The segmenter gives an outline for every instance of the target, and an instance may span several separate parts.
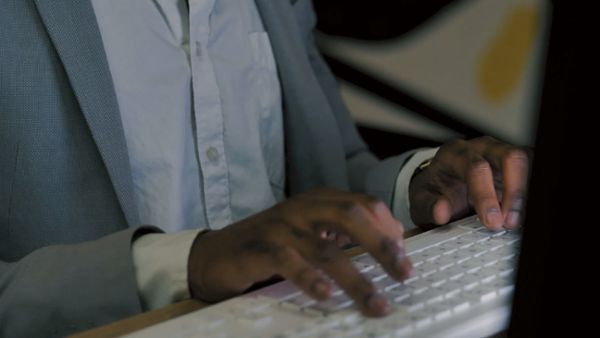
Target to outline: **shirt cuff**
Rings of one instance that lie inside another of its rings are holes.
[[[144,310],[152,310],[190,297],[188,286],[187,273],[188,258],[194,240],[200,230],[187,230],[169,234],[148,234],[139,238],[134,242],[132,247],[133,261],[138,287]]]
[[[433,158],[439,149],[439,147],[416,152],[405,164],[400,171],[396,179],[394,196],[392,202],[392,211],[394,215],[402,224],[405,230],[411,229],[416,227],[411,218],[410,213],[409,188],[410,182],[413,175],[420,164],[426,160]]]

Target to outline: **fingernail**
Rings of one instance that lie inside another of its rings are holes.
[[[395,270],[400,274],[395,276],[401,280],[409,278],[412,271],[412,263],[410,259],[406,255],[405,249],[402,241],[395,243],[394,250],[393,250],[395,255],[393,263]]]
[[[507,222],[507,224],[511,227],[515,227],[519,225],[520,217],[520,213],[516,211],[512,211],[508,213]]]
[[[317,297],[322,298],[328,298],[331,291],[330,285],[327,283],[323,281],[317,281],[313,286],[313,291]]]
[[[403,254],[397,257],[396,267],[397,269],[401,274],[401,279],[404,280],[408,278],[412,275],[413,267],[411,260],[405,255]]]
[[[367,307],[376,314],[380,314],[382,315],[386,313],[389,309],[387,301],[384,297],[379,294],[375,294],[371,296],[370,296],[367,302]]]
[[[488,226],[497,227],[501,226],[504,222],[501,215],[500,210],[496,209],[489,209],[486,214],[486,222]]]

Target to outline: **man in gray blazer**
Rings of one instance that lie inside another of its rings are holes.
[[[168,1],[149,2],[41,0],[1,0],[0,5],[0,337],[62,336],[125,317],[188,296],[215,302],[244,291],[254,283],[280,274],[317,299],[326,299],[333,288],[325,272],[348,293],[367,316],[385,316],[388,304],[348,261],[337,246],[351,240],[361,244],[376,257],[393,277],[401,280],[411,273],[411,262],[403,255],[402,224],[439,225],[475,210],[490,229],[518,226],[527,174],[527,157],[522,151],[488,138],[448,143],[435,152],[414,151],[381,161],[370,153],[355,128],[337,90],[336,83],[311,40],[315,20],[310,0]],[[158,83],[181,70],[182,90],[160,97],[177,86]],[[157,300],[164,290],[178,284],[182,294]],[[153,123],[151,112],[165,103],[170,110]],[[181,138],[173,140],[169,130],[181,116]],[[161,245],[168,236],[178,236],[178,250]],[[251,34],[238,41],[240,35],[227,29],[237,27]],[[178,263],[185,269],[177,274],[165,270]],[[148,263],[148,257],[166,259],[167,263]],[[147,74],[155,75],[160,81],[148,80]],[[255,151],[238,151],[256,145]],[[191,236],[182,230],[196,228]]]

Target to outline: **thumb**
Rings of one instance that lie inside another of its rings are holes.
[[[435,193],[427,191],[422,191],[414,195],[414,200],[411,200],[410,210],[412,219],[415,224],[426,227],[432,225],[437,226],[446,224],[452,220],[466,215],[468,211],[468,203],[466,198],[450,198],[449,196],[439,193]]]

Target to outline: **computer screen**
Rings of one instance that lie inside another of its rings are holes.
[[[541,93],[540,111],[532,172],[528,196],[522,246],[510,324],[508,332],[510,337],[556,336],[560,332],[568,332],[577,337],[583,334],[583,314],[588,311],[581,308],[582,301],[595,308],[595,304],[588,302],[592,291],[580,283],[594,263],[584,252],[586,247],[581,241],[590,237],[590,231],[596,220],[592,204],[595,191],[591,186],[595,169],[581,161],[595,153],[590,142],[591,135],[583,130],[590,118],[592,110],[584,104],[586,97],[577,89],[573,76],[576,58],[575,35],[571,29],[574,21],[573,3],[566,1],[554,1],[543,89]],[[582,60],[577,58],[578,66],[582,66]],[[581,268],[577,262],[581,262],[587,267]],[[579,157],[582,150],[586,157]]]

